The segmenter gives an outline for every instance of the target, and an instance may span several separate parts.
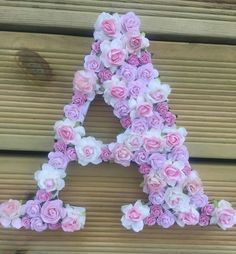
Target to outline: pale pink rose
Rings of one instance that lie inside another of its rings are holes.
[[[59,151],[63,153],[66,151],[67,145],[61,140],[59,140],[54,143],[54,147],[55,151]]]
[[[3,227],[8,227],[13,226],[11,227],[20,228],[21,226],[21,222],[19,225],[19,218],[22,214],[23,212],[21,203],[17,200],[13,200],[11,199],[7,201],[2,203],[0,206],[0,223],[1,223]]]
[[[156,217],[152,215],[150,215],[144,219],[144,224],[150,226],[152,226],[156,224]]]
[[[99,72],[101,65],[101,63],[100,58],[95,55],[87,55],[86,57],[85,55],[84,62],[84,66],[85,70],[89,71],[98,72]]]
[[[125,116],[120,119],[121,126],[125,129],[128,129],[126,128],[130,127],[132,122],[131,123],[131,118],[129,116]]]
[[[67,217],[62,220],[62,229],[66,232],[73,232],[81,229],[81,225],[80,225],[79,221],[76,216],[70,216],[72,217]]]
[[[131,229],[135,231],[136,232],[138,232],[142,230],[144,226],[144,219],[148,216],[150,215],[150,210],[148,206],[147,205],[143,205],[141,201],[139,200],[133,205],[131,204],[122,206],[121,209],[121,210],[123,213],[124,214],[121,219],[122,225],[127,229]]]
[[[182,188],[178,186],[176,187],[171,187],[167,188],[164,195],[164,199],[169,208],[174,210],[176,212],[182,211],[186,211],[189,207],[189,203],[190,201],[189,197],[185,194],[183,192]]]
[[[143,143],[141,136],[137,135],[130,134],[126,140],[125,139],[125,144],[130,151],[136,151],[140,149]]]
[[[104,161],[109,161],[111,158],[112,153],[107,146],[103,146],[105,147],[102,147],[101,155],[101,159]]]
[[[121,25],[124,32],[137,31],[139,31],[141,22],[140,21],[139,17],[134,14],[136,13],[130,12],[126,13],[126,14],[121,16]]]
[[[165,115],[164,119],[168,127],[169,125],[170,127],[174,125],[176,121],[176,115],[171,112],[167,112]]]
[[[60,200],[54,200],[52,201],[47,201],[42,205],[41,212],[41,216],[42,220],[46,223],[52,224],[56,224],[59,220],[64,218],[66,215],[66,211],[64,207],[63,209],[63,202]]]
[[[31,218],[30,224],[31,230],[38,231],[36,232],[41,232],[47,229],[47,224],[43,222],[41,218],[39,217],[33,217],[35,218]]]
[[[120,36],[120,32],[121,28],[120,19],[119,15],[116,13],[112,15],[104,12],[100,14],[97,19],[94,26],[95,29],[94,34],[94,39],[97,40],[103,40],[112,38],[116,38]]]
[[[143,192],[147,193],[147,194],[155,192],[160,192],[165,188],[166,184],[162,177],[157,173],[159,172],[150,171],[150,173],[146,175],[144,175],[144,179]]]
[[[124,39],[124,40],[126,44],[126,48],[129,53],[135,53],[140,52],[141,49],[149,46],[149,40],[147,38],[146,39],[142,33],[141,35],[139,31],[133,31],[125,34]]]
[[[199,192],[203,192],[203,187],[202,182],[199,176],[198,177],[198,173],[194,170],[192,170],[183,184],[183,187],[186,188],[186,189],[190,195],[193,195]]]
[[[144,51],[140,54],[142,55],[139,57],[140,64],[144,64],[151,63],[152,59],[151,57],[151,53],[147,52],[148,51]]]
[[[111,80],[112,76],[112,74],[111,70],[104,68],[103,70],[99,71],[98,76],[100,78],[101,82],[108,81],[106,80]]]
[[[112,41],[108,41],[106,40],[101,43],[101,50],[102,52],[100,58],[105,67],[110,68],[111,68],[112,71],[116,70],[116,67],[122,65],[124,62],[126,58],[126,52],[123,46],[123,44],[120,39],[115,39]]]
[[[121,78],[123,80],[126,82],[134,81],[136,79],[137,69],[135,66],[125,63],[121,66],[121,67],[118,72],[118,74]]]
[[[153,115],[153,106],[152,104],[147,102],[143,102],[143,103],[138,104],[136,108],[137,114],[141,117],[149,117]]]
[[[162,147],[162,141],[161,137],[144,137],[144,142],[143,146],[146,151],[151,153],[160,151]]]
[[[133,156],[132,152],[125,146],[121,144],[116,144],[112,151],[112,154],[115,162],[122,165],[126,167],[130,165],[131,159],[132,161]]]
[[[57,169],[61,169],[65,170],[68,164],[68,160],[67,156],[63,153],[58,151],[54,152],[50,152],[48,155],[49,160],[48,163],[52,166]]]
[[[183,176],[182,169],[184,168],[184,164],[183,163],[179,161],[175,161],[173,164],[172,161],[166,161],[161,170],[161,172],[164,178],[168,184],[168,185],[173,186],[174,186],[182,180],[184,175]]]
[[[128,85],[129,95],[134,98],[136,98],[140,95],[141,95],[145,92],[146,88],[145,84],[140,80],[134,80],[136,81],[132,81],[128,83]]]
[[[96,54],[98,54],[99,53],[101,49],[100,48],[101,41],[95,41],[94,43],[93,41],[92,48],[93,52]]]
[[[139,60],[136,54],[130,54],[127,60],[128,63],[132,65],[137,67],[139,64]]]
[[[68,147],[65,153],[67,157],[70,161],[76,161],[78,159],[77,156],[76,151],[74,147]]]
[[[139,172],[144,175],[146,174],[150,174],[149,173],[151,169],[151,166],[145,163],[143,165],[142,163],[139,167]]]
[[[31,219],[27,216],[23,216],[25,217],[22,217],[21,221],[22,227],[24,227],[26,229],[30,229],[30,223]]]
[[[73,82],[73,84],[75,91],[78,91],[82,93],[83,94],[90,94],[95,91],[97,80],[97,76],[93,73],[95,72],[81,70],[76,72],[75,71]]]
[[[221,200],[218,204],[214,211],[213,210],[212,217],[210,223],[212,224],[216,224],[222,228],[224,230],[225,230],[232,227],[236,224],[236,211],[232,208],[230,203],[224,200]]]
[[[160,79],[152,79],[148,84],[147,92],[146,97],[148,101],[154,104],[156,103],[160,103],[168,100],[168,95],[170,94],[171,90],[169,85],[165,84],[161,84]],[[166,117],[166,114],[165,116],[162,117]]]
[[[40,208],[41,210],[40,201],[38,200],[28,200],[25,205],[25,211],[27,215],[31,218],[35,217],[39,217],[40,215]]]
[[[203,214],[200,215],[199,221],[199,225],[204,227],[209,225],[210,219],[210,217],[203,213]]]
[[[186,225],[197,225],[199,223],[199,219],[200,217],[199,213],[195,208],[190,206],[188,210],[186,211],[181,212],[178,214],[177,223],[179,226],[184,227]]]
[[[50,192],[45,191],[47,190],[41,189],[39,190],[37,190],[35,198],[40,202],[45,202],[51,199],[52,197],[52,193]]]
[[[85,104],[86,100],[86,96],[78,91],[75,91],[75,93],[72,98],[72,102],[78,106],[81,106]]]
[[[138,68],[138,72],[137,74],[138,78],[142,80],[147,83],[148,82],[157,77],[158,77],[159,73],[154,69],[152,64],[150,63],[143,65]]]

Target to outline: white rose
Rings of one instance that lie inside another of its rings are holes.
[[[97,141],[94,137],[85,137],[87,138],[82,138],[75,146],[76,151],[78,159],[78,163],[82,165],[83,166],[85,166],[90,163],[97,164],[101,163],[102,161],[101,156],[100,158],[101,153],[102,143],[101,141]]]
[[[45,164],[42,165],[42,170],[36,171],[34,177],[37,182],[40,189],[44,189],[49,192],[55,191],[59,191],[63,189],[65,185],[65,181],[63,179],[66,175],[65,171],[63,170],[59,170],[54,168],[50,165],[45,163]]]

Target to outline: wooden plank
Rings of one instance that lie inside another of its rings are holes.
[[[190,40],[201,40],[201,38],[206,38],[212,40],[216,38],[221,41],[235,41],[236,37],[236,29],[235,25],[236,15],[236,0],[209,1],[197,0],[153,0],[121,0],[117,1],[97,0],[43,0],[39,1],[27,0],[22,1],[14,0],[0,0],[0,27],[5,30],[10,29],[25,31],[41,31],[53,33],[57,32],[64,33],[78,33],[78,30],[92,30],[93,26],[98,14],[102,12],[115,12],[124,13],[130,10],[134,11],[141,17],[143,30],[148,33],[155,34],[164,38],[181,38],[186,37]]]
[[[64,104],[69,103],[72,93],[72,80],[74,71],[78,68],[82,68],[83,57],[89,50],[91,39],[87,38],[66,36],[19,33],[1,32],[0,53],[0,149],[13,150],[46,151],[51,150],[53,139],[53,128],[54,122],[62,117]],[[187,128],[189,132],[187,139],[187,144],[193,157],[230,158],[236,158],[236,81],[235,67],[236,51],[234,46],[161,42],[152,41],[150,50],[154,53],[154,64],[158,67],[163,82],[168,82],[173,89],[170,99],[171,108],[178,116],[177,124]],[[102,98],[98,98],[92,105],[85,123],[88,135],[93,135],[107,142],[114,140],[116,135],[122,131],[117,119],[113,116],[111,108],[105,105]],[[53,75],[42,81],[37,79],[37,75],[45,72],[45,66],[39,64],[32,59],[33,69],[26,70],[20,67],[17,54],[23,47],[40,54],[49,65]]]
[[[167,230],[156,227],[146,228],[138,234],[124,230],[120,224],[120,206],[126,203],[130,203],[139,198],[146,200],[139,185],[142,179],[133,165],[127,168],[115,164],[105,163],[100,166],[87,166],[86,169],[74,163],[69,166],[66,187],[62,193],[61,198],[66,202],[87,207],[87,222],[85,230],[71,234],[60,232],[49,232],[38,233],[25,230],[20,231],[5,229],[0,229],[0,252],[5,254],[8,250],[14,253],[34,254],[79,253],[83,254],[94,253],[160,253],[203,254],[207,253],[218,254],[222,253],[227,254],[236,253],[236,227],[228,231],[223,231],[214,226],[203,228],[197,226],[182,228],[176,226]],[[10,198],[25,199],[29,193],[33,193],[36,187],[33,178],[33,173],[45,160],[45,156],[26,156],[20,155],[0,155],[0,202]],[[235,195],[236,187],[236,177],[235,164],[227,162],[223,163],[196,162],[191,165],[198,170],[203,180],[206,192],[210,198],[226,199],[236,206],[236,199]]]

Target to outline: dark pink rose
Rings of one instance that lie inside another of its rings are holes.
[[[206,204],[203,208],[202,206],[201,212],[204,214],[208,215],[208,216],[212,215],[212,214],[214,210],[214,205],[212,204]]]
[[[168,104],[165,102],[160,102],[162,103],[158,103],[156,106],[156,110],[163,118],[167,112],[168,112],[169,108]]]
[[[156,224],[156,220],[155,216],[151,215],[150,215],[144,219],[144,224],[150,226],[152,226]]]
[[[130,127],[131,123],[131,118],[129,116],[125,116],[120,119],[121,126],[125,129],[128,129],[126,128]]]
[[[166,112],[165,117],[164,115],[164,119],[168,127],[169,126],[170,127],[175,124],[176,120],[176,115],[171,112]]]
[[[203,213],[200,215],[199,221],[199,225],[204,227],[205,226],[209,225],[210,219],[210,217]]]
[[[106,80],[111,80],[112,76],[112,74],[111,70],[107,69],[105,69],[101,70],[98,74],[99,79],[100,77],[101,82],[108,81]]]
[[[160,216],[162,213],[163,215],[163,210],[161,205],[151,205],[150,208],[150,214],[154,216],[156,218]]]
[[[82,106],[86,101],[86,96],[78,91],[75,91],[75,93],[72,98],[72,102],[77,105],[80,106]]]
[[[149,173],[151,169],[151,166],[149,164],[145,163],[143,164],[141,164],[139,168],[139,172],[144,175]]]
[[[139,64],[139,60],[136,54],[130,54],[128,58],[127,62],[132,65],[137,67]]]
[[[54,147],[55,151],[59,151],[63,153],[64,153],[67,147],[67,145],[61,140],[59,140],[54,143]]]
[[[23,216],[25,217],[22,217],[21,221],[22,227],[24,227],[26,229],[30,229],[30,221],[31,219],[27,216]]]
[[[112,153],[107,146],[103,146],[105,147],[102,147],[101,159],[104,161],[109,161],[111,158]]]
[[[61,224],[59,223],[55,224],[49,224],[48,227],[50,230],[57,230],[61,228]]]
[[[151,63],[152,59],[151,57],[151,53],[147,52],[148,51],[143,51],[141,54],[140,59],[139,57],[140,64],[144,64]]]

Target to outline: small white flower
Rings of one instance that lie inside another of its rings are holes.
[[[45,164],[42,165],[42,170],[36,171],[34,177],[37,182],[40,189],[44,189],[48,192],[57,191],[59,191],[63,189],[65,185],[65,181],[63,179],[66,175],[65,171],[63,170],[59,170],[54,168],[50,165],[45,163]]]

